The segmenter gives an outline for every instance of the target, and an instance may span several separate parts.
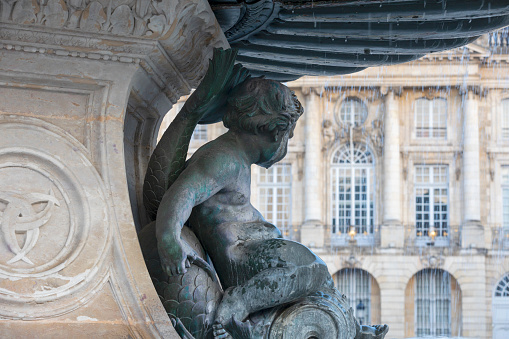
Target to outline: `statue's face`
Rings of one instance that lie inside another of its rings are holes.
[[[274,152],[267,161],[257,164],[265,168],[268,168],[281,160],[285,157],[287,153],[289,140],[293,137],[294,127],[295,129],[295,123],[291,128],[284,132],[281,132],[279,137],[277,141],[274,141],[275,147],[276,148]]]
[[[288,148],[288,142],[293,136],[296,123],[295,121],[286,131],[278,133],[277,140],[274,140],[274,145],[275,151],[272,147],[271,152],[272,150],[273,154],[267,154],[268,160],[262,163],[258,164],[263,167],[268,168],[281,160],[286,156]],[[284,92],[286,104],[285,106],[292,109],[297,109],[295,108],[300,107],[300,103],[296,99],[292,92],[286,86],[282,86],[281,90]]]

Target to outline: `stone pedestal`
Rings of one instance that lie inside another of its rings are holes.
[[[399,223],[384,223],[381,228],[381,248],[403,248],[405,239],[404,238],[405,234],[403,225]]]
[[[3,337],[75,338],[93,335],[98,337],[177,338],[150,280],[138,244],[136,231],[144,222],[140,190],[145,169],[161,120],[174,102],[198,83],[205,70],[213,47],[228,46],[206,1],[137,1],[136,5],[89,1],[19,1],[2,2],[0,9],[0,221],[0,331]]]
[[[317,220],[307,220],[301,227],[301,243],[306,246],[312,248],[322,248],[324,245],[325,233],[324,226],[322,222]]]

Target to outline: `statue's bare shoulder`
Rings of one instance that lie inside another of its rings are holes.
[[[250,164],[246,164],[246,162],[240,155],[237,149],[230,144],[226,137],[220,137],[204,145],[195,152],[188,162],[186,168],[183,173],[184,177],[189,176],[193,177],[193,180],[210,180],[218,184],[223,188],[227,188],[233,185],[230,189],[234,189],[237,184],[239,177],[244,177],[250,173]]]

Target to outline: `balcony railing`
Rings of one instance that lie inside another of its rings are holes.
[[[496,250],[509,250],[509,227],[496,226],[498,227],[493,227],[491,228],[492,232],[492,248]]]
[[[356,233],[353,239],[353,243],[351,236],[347,233],[331,233],[332,226],[327,226],[329,237],[329,239],[326,239],[326,244],[335,247],[347,247],[351,246],[364,247],[375,247],[380,245],[380,237],[379,226],[368,227],[369,229],[373,229],[373,233]]]
[[[509,29],[508,27],[492,32],[488,34],[488,44],[491,49],[495,49],[509,46]]]
[[[461,231],[459,225],[450,225],[446,236],[437,236],[433,239],[432,237],[428,236],[421,236],[417,234],[416,230],[415,225],[410,226],[406,226],[405,231],[405,248],[409,249],[414,248],[431,247],[456,249],[460,248],[461,235]]]

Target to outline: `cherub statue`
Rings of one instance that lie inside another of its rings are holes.
[[[383,338],[388,330],[387,326],[359,326],[343,297],[334,289],[333,281],[324,262],[304,245],[283,238],[278,228],[264,220],[263,216],[250,203],[251,165],[255,164],[267,168],[284,158],[297,121],[304,111],[293,91],[280,83],[262,78],[250,78],[247,71],[239,65],[234,65],[235,51],[216,50],[207,74],[197,90],[193,93],[166,132],[151,158],[144,186],[145,206],[155,221],[144,228],[140,235],[140,240],[154,283],[177,330],[183,338],[279,338],[282,332],[293,333],[298,330],[277,329],[273,325],[289,306],[299,302],[332,305],[322,306],[323,310],[336,307],[338,323],[344,322],[337,338]],[[215,122],[221,118],[230,131],[203,146],[185,163],[185,156],[192,131],[198,122]],[[315,329],[302,334],[302,338],[322,338]]]

